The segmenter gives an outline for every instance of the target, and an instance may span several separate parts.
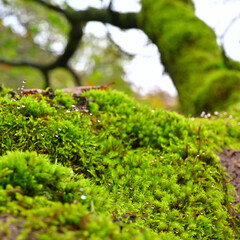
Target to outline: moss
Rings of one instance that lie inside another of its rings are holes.
[[[0,212],[6,214],[22,219],[21,226],[24,230],[19,233],[18,239],[26,239],[31,234],[39,239],[51,239],[55,238],[66,239],[87,239],[91,238],[110,239],[119,239],[120,231],[117,225],[112,223],[109,212],[113,208],[111,204],[113,201],[112,197],[106,192],[104,187],[97,186],[91,181],[80,176],[73,175],[71,169],[58,165],[51,164],[46,157],[39,156],[35,153],[12,152],[4,156],[0,160],[1,177],[0,188]],[[123,235],[124,237],[143,237],[139,231],[132,229],[129,234],[127,225]],[[12,233],[8,233],[6,237],[10,237]],[[5,229],[1,229],[1,235]],[[16,220],[12,219],[13,222],[13,225]]]
[[[234,191],[231,186],[226,184],[224,172],[215,153],[223,147],[239,147],[240,132],[238,130],[239,116],[220,113],[213,117],[207,117],[193,119],[159,109],[152,110],[148,107],[139,105],[132,99],[117,91],[92,90],[82,95],[93,100],[86,109],[78,108],[77,100],[64,93],[58,93],[56,99],[51,100],[46,96],[33,96],[12,98],[2,97],[0,107],[1,156],[0,161],[0,213],[11,215],[10,225],[19,220],[21,227],[19,238],[25,239],[31,235],[39,239],[57,238],[62,239],[191,239],[237,239],[240,225],[238,216],[232,216],[233,208],[232,204]],[[61,99],[66,99],[61,108],[56,104]],[[22,101],[31,103],[21,107]]]
[[[226,109],[233,104],[239,101],[240,80],[240,76],[239,72],[233,71],[214,71],[206,80],[206,84],[199,89],[199,93],[195,96],[194,103],[196,107],[194,108],[201,110],[210,111],[213,109],[217,110]],[[198,115],[201,112],[196,112]]]

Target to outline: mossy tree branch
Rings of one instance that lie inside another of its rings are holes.
[[[141,24],[142,28],[153,42],[158,46],[165,69],[169,74],[178,90],[182,111],[188,113],[196,115],[203,111],[226,110],[230,104],[236,101],[240,101],[240,98],[236,98],[236,93],[240,88],[240,74],[237,70],[230,69],[222,55],[222,52],[216,41],[216,37],[212,29],[195,16],[193,5],[191,1],[181,0],[161,0],[157,1],[153,0],[142,0]]]

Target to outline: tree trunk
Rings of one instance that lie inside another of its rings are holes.
[[[202,111],[225,110],[230,104],[240,101],[239,93],[240,87],[240,72],[236,70],[230,70],[224,60],[221,48],[217,45],[216,38],[213,30],[195,16],[192,1],[186,0],[142,0],[142,9],[139,20],[141,27],[149,37],[158,47],[161,54],[161,58],[166,70],[171,77],[178,91],[181,109],[184,113],[196,115]]]

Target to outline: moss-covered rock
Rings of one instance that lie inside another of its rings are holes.
[[[15,228],[20,239],[96,239],[238,239],[240,224],[238,216],[233,215],[234,208],[231,204],[235,190],[225,182],[226,173],[222,169],[216,154],[223,147],[232,147],[239,148],[240,132],[239,127],[240,115],[232,113],[215,113],[215,116],[205,115],[200,118],[186,118],[178,114],[158,109],[152,110],[148,107],[139,105],[132,99],[117,91],[91,90],[82,95],[94,101],[84,107],[69,95],[58,92],[53,99],[40,95],[11,97],[7,94],[2,94],[0,101],[0,141],[1,145],[0,172],[0,221],[4,223],[0,227],[0,236],[8,237],[12,234],[11,229]]]

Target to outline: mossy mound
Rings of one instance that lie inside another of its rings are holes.
[[[158,109],[154,110],[140,105],[120,92],[114,91],[92,90],[84,93],[83,97],[94,100],[86,105],[79,104],[79,100],[58,91],[55,98],[40,95],[11,97],[3,91],[0,101],[0,131],[1,135],[0,182],[0,221],[4,223],[0,227],[0,236],[10,238],[13,233],[12,229],[18,226],[17,239],[166,239],[238,239],[240,224],[238,216],[232,213],[238,211],[232,205],[235,190],[225,182],[226,173],[221,167],[216,151],[221,151],[221,147],[231,147],[240,148],[240,131],[239,126],[240,118],[238,114],[215,113],[214,117],[206,115],[201,118],[189,119],[177,114]]]

